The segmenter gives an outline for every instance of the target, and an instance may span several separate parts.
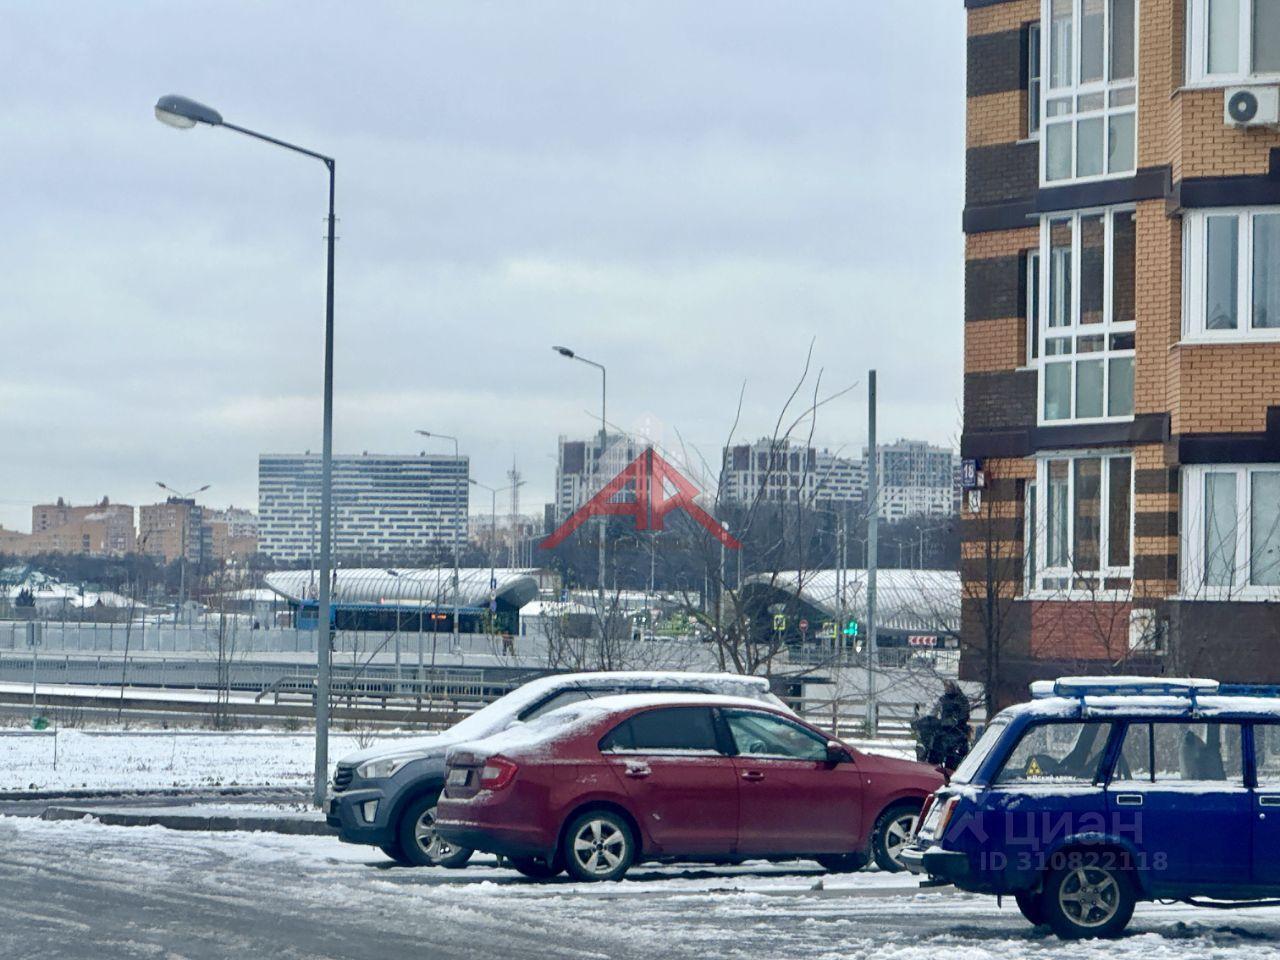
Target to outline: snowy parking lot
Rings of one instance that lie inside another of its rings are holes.
[[[313,776],[314,739],[310,734],[273,731],[123,730],[62,730],[55,739],[53,731],[0,730],[0,795],[9,791],[105,790],[118,789],[137,790],[241,786],[307,787]],[[390,744],[422,733],[379,731],[376,740],[347,733],[331,733],[329,747],[330,764],[370,743]],[[898,740],[852,741],[869,751],[894,756],[912,756],[910,744]]]
[[[644,866],[618,884],[535,883],[482,857],[462,871],[394,868],[375,851],[326,838],[239,833],[179,833],[156,827],[110,827],[87,821],[57,822],[0,817],[0,958],[224,958],[228,956],[302,958],[681,958],[887,958],[893,960],[1052,958],[1251,958],[1280,954],[1280,909],[1224,913],[1179,906],[1140,905],[1129,935],[1115,943],[1067,944],[1028,926],[1012,905],[948,890],[919,891],[913,878],[874,872],[829,876],[811,863],[749,864],[734,868]]]
[[[170,730],[62,730],[55,739],[53,732],[0,731],[0,795],[9,791],[104,790],[117,789],[140,790],[234,786],[261,786],[306,787],[312,778],[314,741],[312,735],[264,731],[223,732]],[[331,761],[359,748],[357,736],[336,733],[330,737]]]

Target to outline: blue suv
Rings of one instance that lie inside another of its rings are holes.
[[[1063,938],[1116,936],[1127,926],[1138,900],[1231,901],[1234,907],[1280,895],[1280,704],[1276,691],[1220,686],[1216,681],[1125,677],[1083,678],[1033,683],[1031,701],[996,715],[952,778],[925,806],[914,842],[901,856],[908,869],[969,891],[1013,896],[1024,916],[1035,925],[1047,924]]]

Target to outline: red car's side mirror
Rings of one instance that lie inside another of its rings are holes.
[[[833,740],[829,740],[826,746],[828,762],[834,764],[849,762],[850,758],[847,749],[840,742]]]

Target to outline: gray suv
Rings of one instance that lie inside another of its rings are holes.
[[[669,672],[612,672],[553,675],[530,681],[439,734],[376,746],[343,758],[337,764],[326,809],[327,822],[338,830],[341,841],[378,846],[391,858],[404,865],[460,867],[469,860],[472,850],[451,846],[434,834],[435,806],[444,783],[446,754],[450,746],[486,737],[560,707],[586,699],[626,693],[659,691],[744,696],[781,706],[764,678],[727,674]]]

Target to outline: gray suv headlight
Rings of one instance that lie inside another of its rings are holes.
[[[368,761],[357,767],[357,773],[363,779],[384,779],[392,776],[406,764],[415,760],[421,759],[421,755],[416,755],[381,758]]]

